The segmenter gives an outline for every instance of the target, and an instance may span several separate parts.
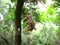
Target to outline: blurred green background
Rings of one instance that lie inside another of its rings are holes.
[[[31,15],[35,23],[36,23],[35,26],[36,29],[34,29],[28,33],[29,34],[24,33],[24,30],[27,26],[26,22],[24,22],[24,18],[22,13],[21,17],[21,22],[20,20],[21,24],[21,30],[22,28],[21,33],[21,45],[60,45],[60,1],[58,0],[41,0],[41,2],[37,1],[39,2],[37,3],[36,4],[34,0],[27,0],[24,2],[23,9],[23,10],[27,12],[27,13]],[[14,45],[15,41],[14,42],[15,38],[15,27],[14,22],[15,24],[14,19],[14,15],[16,14],[14,14],[16,7],[16,5],[17,1],[15,0],[0,0],[0,37],[2,36],[6,38],[7,38],[7,40],[11,43],[9,44]],[[1,39],[3,38],[0,38],[0,45],[6,45],[4,41],[4,40]]]

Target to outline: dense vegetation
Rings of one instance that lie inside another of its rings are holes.
[[[54,0],[42,0],[41,2],[35,3],[35,1],[33,0],[31,1],[25,1],[22,10],[23,8],[23,11],[21,17],[21,22],[20,20],[21,24],[21,45],[60,45],[60,2],[59,4],[60,1],[56,0],[58,1]],[[15,21],[14,23],[15,19],[15,14],[14,14],[16,7],[17,1],[16,0],[10,1],[12,0],[0,0],[0,45],[7,45],[7,43],[10,43],[10,45],[15,45]],[[30,31],[27,33],[24,32],[26,27],[29,26],[25,23],[27,22],[24,22],[25,17],[23,16],[25,15],[24,12],[24,11],[29,15],[31,15],[35,24],[35,28],[37,29],[32,29],[34,30]],[[8,42],[4,41],[5,38]]]

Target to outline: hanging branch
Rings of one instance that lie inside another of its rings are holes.
[[[9,45],[9,42],[5,37],[1,36],[1,38],[5,41],[7,45]]]

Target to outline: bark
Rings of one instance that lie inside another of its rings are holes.
[[[22,9],[24,2],[24,0],[17,0],[17,3],[15,13],[15,22],[16,28],[15,33],[16,31],[15,36],[15,45],[21,45],[21,24],[20,20],[21,22],[21,17]]]

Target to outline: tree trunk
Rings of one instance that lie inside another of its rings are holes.
[[[24,0],[17,0],[17,4],[15,12],[15,22],[16,28],[15,33],[16,31],[15,36],[15,45],[21,45],[21,24],[20,20],[21,22],[21,17],[22,9],[24,2]]]

